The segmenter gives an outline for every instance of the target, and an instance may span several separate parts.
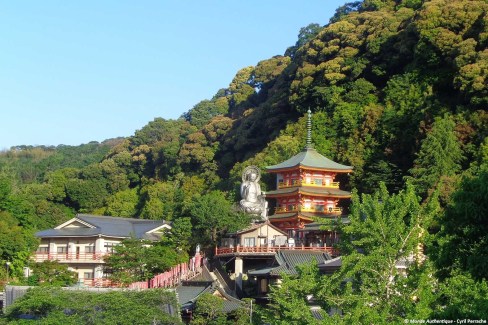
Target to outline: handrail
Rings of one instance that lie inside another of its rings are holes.
[[[314,181],[310,180],[310,181],[295,179],[296,180],[286,181],[279,181],[278,184],[278,189],[293,187],[302,186],[320,187],[331,188],[339,188],[340,186],[340,182],[330,182],[328,185],[327,183],[323,181],[322,184],[316,184]]]
[[[231,254],[240,253],[274,253],[280,250],[293,250],[316,251],[322,251],[327,252],[334,256],[339,255],[339,251],[335,248],[331,246],[316,247],[314,246],[254,246],[248,247],[239,245],[235,247],[217,247],[215,250],[215,255]]]
[[[325,208],[317,209],[315,204],[307,208],[302,205],[297,206],[295,205],[290,209],[286,206],[279,206],[275,208],[275,213],[279,213],[296,212],[300,211],[301,212],[318,212],[326,214],[333,214],[342,213],[342,209],[339,207],[329,208]]]
[[[104,257],[112,253],[106,252],[84,253],[49,253],[35,252],[33,258],[37,262],[41,262],[45,260],[73,261],[96,261],[103,262]]]

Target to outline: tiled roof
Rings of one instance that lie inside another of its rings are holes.
[[[176,287],[177,298],[178,296],[178,301],[182,308],[189,309],[193,309],[198,297],[204,293],[217,294],[223,301],[223,310],[225,313],[229,313],[237,309],[243,305],[242,301],[229,295],[222,289],[215,285],[199,286],[184,285]]]
[[[169,223],[163,220],[152,220],[125,218],[106,216],[98,216],[82,214],[78,214],[72,221],[80,221],[94,227],[92,228],[86,228],[82,227],[78,228],[66,228],[52,229],[41,231],[36,233],[36,237],[67,237],[71,236],[82,237],[91,237],[101,235],[112,237],[119,237],[126,238],[132,236],[139,239],[157,240],[161,237],[157,234],[147,233],[148,232]]]
[[[318,264],[319,269],[320,268],[329,267],[341,267],[342,263],[342,261],[341,256],[328,260],[324,261],[323,262]]]
[[[319,264],[324,264],[326,261],[331,260],[331,256],[328,253],[316,251],[285,250],[279,250],[275,256],[277,267],[269,267],[264,269],[249,271],[248,273],[251,275],[270,275],[277,276],[283,273],[290,275],[298,275],[297,266],[304,264],[310,263],[315,260]]]
[[[332,218],[323,218],[324,221],[319,222],[315,222],[307,224],[305,224],[303,229],[299,229],[298,231],[308,231],[329,230],[330,226],[335,226],[335,222],[340,220],[343,224],[347,224],[351,221],[346,217],[341,217],[340,219]]]
[[[308,147],[302,151],[298,154],[287,160],[279,164],[271,166],[265,167],[269,171],[278,171],[282,169],[287,169],[299,167],[307,167],[317,169],[321,169],[330,171],[345,172],[352,172],[353,168],[352,166],[343,165],[333,161],[318,153],[314,148]]]
[[[351,192],[341,190],[336,188],[326,187],[317,187],[301,186],[299,187],[291,187],[274,190],[266,192],[266,196],[269,197],[279,196],[289,194],[304,194],[322,196],[336,197],[343,198],[347,198],[351,197]]]
[[[182,286],[178,286],[176,289],[176,293],[178,298],[178,302],[182,308],[188,308],[188,309],[192,308],[193,304],[198,296],[203,293],[210,290],[211,286],[212,285],[202,286],[197,286],[186,285]]]
[[[325,220],[333,220],[337,218],[337,214],[331,213],[332,214],[324,213],[320,212],[322,213],[298,212],[292,212],[288,213],[282,213],[274,214],[268,217],[268,219],[272,220],[277,219],[284,219],[302,217],[302,219],[306,218],[311,220],[315,218],[321,218]]]
[[[323,320],[324,318],[327,314],[324,310],[319,307],[311,307],[310,310],[312,314],[313,317],[318,320]]]
[[[251,225],[247,228],[245,228],[234,233],[230,233],[227,235],[238,235],[246,233],[254,230],[267,225],[268,226],[274,229],[279,232],[284,233],[282,234],[287,235],[287,233],[281,230],[268,222],[263,222],[261,223],[255,223]]]

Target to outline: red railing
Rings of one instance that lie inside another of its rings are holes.
[[[250,247],[240,246],[234,247],[225,247],[215,248],[215,255],[231,254],[238,253],[274,253],[280,250],[293,250],[316,251],[322,251],[327,252],[333,256],[338,256],[339,252],[336,248],[329,246],[325,247],[293,246],[254,246]]]
[[[73,262],[80,261],[92,261],[103,262],[103,258],[110,253],[103,252],[91,253],[43,253],[37,252],[33,254],[33,259],[37,262],[41,262],[47,260],[69,261]]]
[[[188,261],[189,262],[179,264],[174,266],[169,270],[163,273],[157,275],[148,281],[138,282],[131,283],[127,288],[134,289],[162,288],[167,288],[174,287],[181,283],[182,281],[186,281],[202,273],[202,269],[204,262],[203,256],[197,254]]]

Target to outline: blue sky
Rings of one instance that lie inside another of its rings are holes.
[[[122,136],[129,136],[155,118],[176,119],[203,99],[209,99],[221,88],[226,88],[238,70],[283,52],[296,42],[299,29],[311,23],[326,24],[337,8],[349,1],[341,0],[308,0],[303,2],[286,0],[206,1],[163,0],[131,1],[116,0],[92,1],[47,0],[43,1],[0,1],[0,150],[16,145],[75,145]]]

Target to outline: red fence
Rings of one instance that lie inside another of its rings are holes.
[[[105,256],[109,254],[104,252],[90,253],[42,253],[36,252],[33,257],[36,262],[41,262],[45,260],[73,261],[94,261],[101,262]]]
[[[148,281],[140,282],[136,282],[129,285],[129,288],[134,289],[162,288],[173,287],[177,285],[182,281],[188,280],[201,273],[203,260],[201,255],[196,255],[186,263],[181,263],[173,267],[168,271],[157,275],[153,278]]]
[[[339,256],[339,251],[332,246],[324,247],[293,246],[292,247],[286,246],[255,246],[247,247],[239,245],[235,247],[227,247],[215,248],[215,255],[231,254],[238,253],[274,253],[280,250],[295,250],[318,251],[322,251],[327,252],[333,256]]]

